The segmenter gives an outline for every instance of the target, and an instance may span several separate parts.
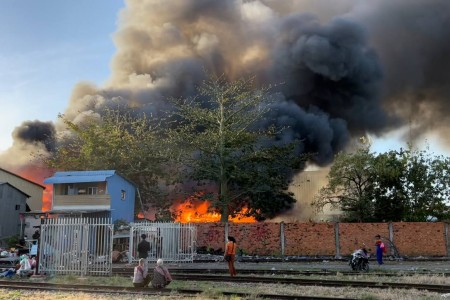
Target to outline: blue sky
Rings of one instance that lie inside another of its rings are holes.
[[[111,35],[117,28],[118,11],[124,6],[123,0],[71,0],[67,1],[55,0],[2,0],[0,7],[0,102],[3,113],[0,119],[0,152],[7,149],[12,143],[11,133],[16,126],[27,120],[55,121],[58,113],[64,111],[73,87],[77,82],[86,80],[101,85],[109,76],[109,63],[115,50]]]

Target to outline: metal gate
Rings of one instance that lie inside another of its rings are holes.
[[[41,272],[52,274],[70,274],[82,276],[91,275],[99,275],[108,276],[112,274],[112,260],[111,256],[112,250],[113,226],[110,218],[57,218],[55,219],[46,219],[41,226],[41,232],[39,254],[39,267]]]
[[[160,258],[167,262],[193,262],[194,256],[196,253],[196,241],[197,231],[195,226],[191,224],[142,222],[138,223],[130,223],[130,230],[129,249],[133,250],[128,252],[128,259],[129,263],[138,260],[137,250],[137,246],[141,239],[141,234],[146,234],[147,238],[146,240],[150,243],[150,250],[148,258],[148,261],[155,261]]]

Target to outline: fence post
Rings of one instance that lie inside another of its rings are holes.
[[[227,244],[228,238],[227,240],[229,232],[229,226],[228,228],[229,223],[227,222],[223,225],[225,226],[224,230],[225,234],[224,236],[225,240],[225,245]]]
[[[284,222],[281,222],[280,225],[280,234],[281,250],[281,256],[284,257],[285,255],[285,243],[284,226]]]
[[[130,226],[130,232],[128,252],[128,263],[131,264],[132,262],[132,257],[133,249],[132,249],[134,244],[133,237],[134,235],[135,223],[131,223]]]
[[[446,252],[446,256],[449,257],[450,255],[450,246],[449,229],[449,223],[447,222],[444,223],[445,231],[444,229],[445,235]]]
[[[335,232],[335,241],[336,253],[335,258],[341,258],[340,253],[340,249],[339,232],[339,222],[335,222],[334,230]]]
[[[389,233],[389,239],[391,243],[389,244],[393,245],[394,243],[394,238],[393,223],[391,222],[390,221],[388,225]],[[395,248],[394,250],[392,246],[391,246],[389,251],[390,253],[390,255],[395,256]]]

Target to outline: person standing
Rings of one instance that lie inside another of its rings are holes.
[[[378,264],[381,265],[383,264],[383,256],[384,248],[385,248],[384,244],[381,240],[381,236],[380,235],[376,235],[375,237],[376,239],[375,244],[376,248],[376,252],[377,260]]]
[[[227,261],[229,270],[231,277],[236,276],[236,270],[234,265],[236,254],[236,241],[234,237],[228,236],[228,241],[226,245],[226,251],[225,249],[224,259]]]
[[[137,265],[134,269],[133,283],[134,287],[147,287],[151,280],[151,278],[150,274],[148,274],[148,269],[144,267],[146,259],[141,258],[142,259],[139,259],[138,267]]]
[[[144,259],[144,267],[148,272],[148,259],[147,261],[149,250],[150,252],[150,243],[145,239],[147,238],[146,234],[142,234],[141,237],[142,240],[139,242],[138,247],[138,257]]]
[[[153,278],[151,283],[153,288],[163,288],[170,284],[172,280],[172,278],[167,268],[163,266],[163,262],[162,258],[157,260],[157,265],[154,270],[153,274]]]

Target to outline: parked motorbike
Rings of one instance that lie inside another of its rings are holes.
[[[352,255],[350,259],[349,264],[354,271],[369,271],[369,262],[368,255],[361,249],[359,249],[352,253]]]

